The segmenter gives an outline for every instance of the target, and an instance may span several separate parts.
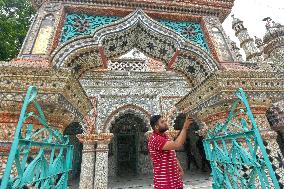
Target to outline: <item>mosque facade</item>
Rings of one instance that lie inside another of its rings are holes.
[[[143,175],[151,174],[152,167],[147,150],[147,137],[152,132],[148,122],[152,114],[161,114],[168,118],[168,122],[171,126],[168,133],[172,138],[176,137],[180,128],[179,118],[186,114],[193,117],[197,125],[195,132],[205,136],[207,131],[215,126],[217,122],[224,121],[228,114],[228,108],[233,99],[233,92],[241,86],[250,97],[249,101],[263,139],[267,142],[267,147],[270,151],[269,155],[280,183],[284,183],[283,149],[284,125],[284,26],[275,22],[269,17],[265,19],[266,34],[263,39],[251,37],[243,21],[233,16],[231,26],[240,42],[240,48],[227,36],[221,24],[229,16],[235,0],[181,0],[177,1],[161,0],[78,0],[31,0],[37,12],[17,58],[7,62],[0,62],[0,159],[1,163],[0,178],[3,174],[26,89],[31,85],[38,87],[40,103],[50,124],[63,133],[69,135],[74,146],[73,170],[70,177],[80,177],[79,189],[107,188],[109,178],[128,174]],[[182,149],[176,153],[182,164],[186,168],[186,153]],[[245,53],[245,59],[240,52],[241,47]]]

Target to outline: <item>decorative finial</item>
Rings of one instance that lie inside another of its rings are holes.
[[[266,22],[265,26],[267,30],[271,29],[275,29],[283,27],[283,25],[274,21],[269,17],[264,18],[262,21],[265,21]]]
[[[233,50],[240,50],[237,46],[236,42],[235,42],[231,40],[231,46]]]
[[[232,23],[232,25],[233,29],[237,29],[235,28],[234,28],[238,23],[238,25],[241,24],[242,25],[243,21],[238,18],[237,19],[233,13],[231,16],[233,18]],[[242,28],[244,27],[240,27]]]

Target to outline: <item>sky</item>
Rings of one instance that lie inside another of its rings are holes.
[[[266,31],[265,26],[265,22],[261,20],[266,17],[271,17],[275,22],[279,23],[284,24],[284,0],[235,0],[234,6],[231,13],[223,23],[223,26],[227,34],[233,40],[239,45],[239,40],[235,37],[234,31],[232,28],[232,20],[231,15],[234,14],[238,18],[244,21],[244,26],[247,28],[250,35],[253,39],[255,35],[256,36],[262,39]],[[241,50],[242,55],[245,56],[244,52]]]
[[[255,35],[256,36],[262,39],[266,31],[265,26],[265,22],[262,21],[262,19],[269,16],[276,22],[279,23],[284,24],[284,0],[236,0],[231,14],[234,14],[238,18],[244,21],[244,25],[253,39]],[[233,40],[239,44],[237,39],[234,34],[232,27],[232,19],[230,14],[224,22],[223,26],[226,32],[230,37]]]

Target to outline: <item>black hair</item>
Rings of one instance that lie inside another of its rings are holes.
[[[155,127],[157,123],[162,116],[160,115],[153,115],[150,119],[150,124],[153,130],[155,130]]]

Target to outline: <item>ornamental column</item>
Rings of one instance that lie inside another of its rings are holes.
[[[89,134],[85,135],[81,134],[77,136],[82,144],[83,143],[82,157],[81,170],[79,186],[79,189],[93,189],[94,168],[95,166],[95,139],[94,135]]]
[[[108,188],[108,155],[109,149],[108,145],[113,137],[113,134],[111,133],[100,133],[99,135],[98,133],[97,143],[96,154],[95,169],[94,188],[95,189],[104,189]]]

